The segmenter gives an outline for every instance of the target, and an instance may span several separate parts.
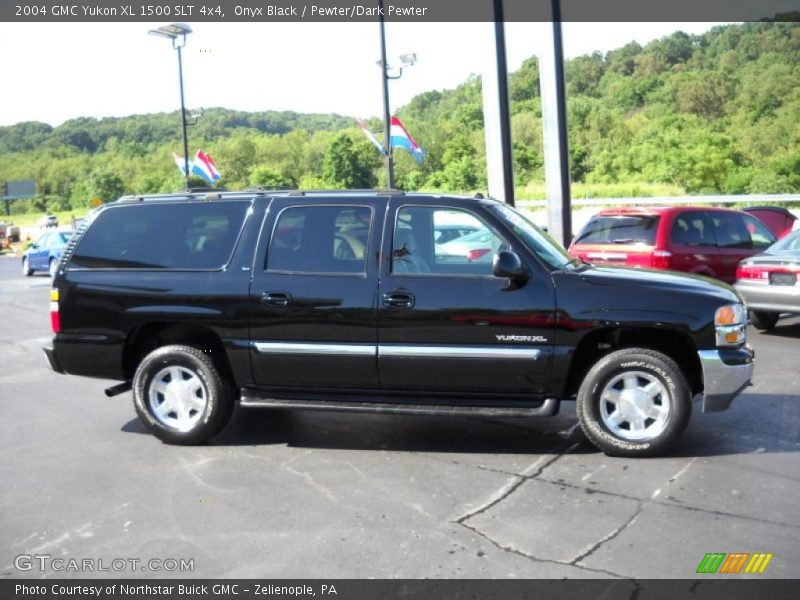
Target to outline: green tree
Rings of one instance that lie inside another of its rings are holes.
[[[335,188],[372,188],[375,184],[374,176],[369,166],[363,162],[350,136],[346,133],[341,133],[336,136],[328,147],[324,160],[322,172],[323,178],[328,184]]]

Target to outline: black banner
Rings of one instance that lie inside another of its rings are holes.
[[[380,9],[387,21],[423,22],[469,22],[490,21],[494,19],[493,0],[385,0],[382,10],[377,0],[214,0],[206,2],[190,0],[4,0],[0,5],[0,21],[57,22],[138,22],[145,21],[226,22],[353,22],[378,20]],[[764,19],[797,20],[800,16],[800,8],[796,0],[560,0],[562,21],[605,22],[689,21],[718,22],[751,21]],[[523,22],[552,21],[552,0],[504,0],[504,20]]]
[[[625,598],[640,600],[673,600],[684,598],[695,600],[793,600],[800,596],[800,580],[759,580],[734,577],[724,579],[711,577],[692,580],[336,580],[169,580],[0,580],[0,597],[4,600],[149,600],[260,600],[333,599],[337,600],[428,599],[512,600],[517,599],[544,600],[555,598],[567,600],[595,600]]]

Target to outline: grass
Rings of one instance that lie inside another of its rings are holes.
[[[593,183],[571,183],[572,199],[603,198],[626,198],[649,197],[686,196],[686,191],[682,187],[668,184],[636,183],[617,183],[613,184]],[[541,200],[546,198],[546,188],[544,183],[532,182],[524,186],[516,188],[515,194],[518,199],[531,200]]]

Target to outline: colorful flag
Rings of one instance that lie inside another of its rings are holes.
[[[211,157],[200,150],[198,150],[191,167],[191,173],[196,175],[202,178],[213,186],[221,177]]]
[[[411,153],[419,164],[421,162],[426,153],[413,138],[409,134],[398,117],[392,116],[391,120],[390,135],[390,141],[391,147],[400,147],[405,149]]]
[[[173,154],[174,160],[180,172],[185,176],[186,172],[186,163],[183,156],[180,156],[174,153]],[[190,171],[192,167],[192,161],[189,161],[188,163]]]
[[[356,118],[355,120],[357,125],[373,144],[374,144],[381,154],[386,154],[386,150],[380,142],[375,136],[367,127],[365,123],[360,119]]]

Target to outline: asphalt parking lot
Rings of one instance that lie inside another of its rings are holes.
[[[0,577],[130,576],[376,578],[593,578],[598,577],[691,578],[706,552],[766,552],[774,555],[762,577],[800,578],[800,318],[782,323],[770,336],[749,332],[757,354],[756,383],[724,413],[696,414],[679,447],[666,458],[639,460],[611,459],[594,449],[581,434],[570,402],[557,418],[520,421],[238,410],[227,430],[209,446],[172,448],[157,441],[136,420],[129,393],[109,400],[102,392],[109,383],[51,373],[40,349],[49,337],[49,277],[23,278],[16,259],[0,258]],[[16,569],[15,556],[35,554],[67,559],[162,559],[193,559],[194,572],[125,570],[81,573]]]

